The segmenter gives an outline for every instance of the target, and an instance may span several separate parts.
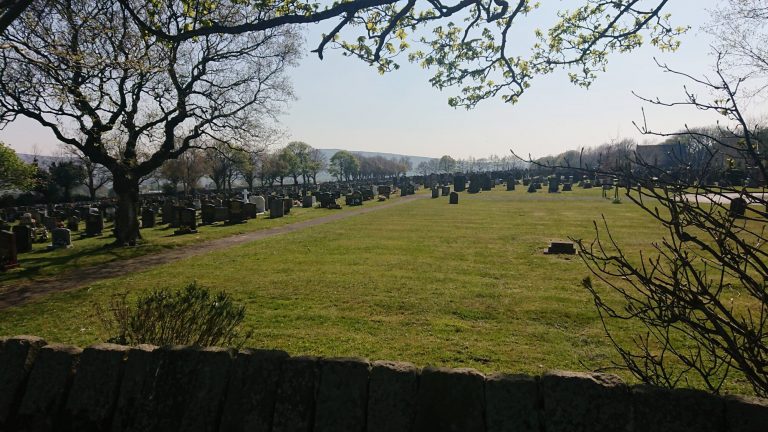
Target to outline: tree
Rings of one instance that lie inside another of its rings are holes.
[[[749,121],[740,104],[743,78],[731,78],[720,68],[723,56],[719,56],[714,78],[696,78],[664,66],[666,72],[685,76],[714,96],[713,100],[704,100],[691,90],[686,89],[687,99],[673,104],[650,98],[645,101],[661,105],[685,105],[722,114],[723,122],[715,129],[692,129],[671,133],[654,132],[644,124],[638,126],[644,133],[695,142],[710,152],[708,163],[694,164],[679,158],[679,166],[672,170],[655,166],[636,152],[632,158],[634,167],[606,171],[621,176],[630,185],[625,196],[643,209],[665,229],[663,241],[652,244],[652,255],[645,253],[637,257],[622,248],[611,235],[607,223],[593,242],[578,241],[581,257],[602,285],[585,278],[583,285],[592,295],[608,334],[627,368],[643,382],[672,387],[696,378],[715,394],[735,372],[752,385],[756,395],[768,396],[768,289],[765,282],[768,277],[768,252],[764,227],[768,202],[764,194],[751,192],[742,185],[714,185],[707,180],[713,171],[724,172],[730,168],[719,155],[723,152],[745,160],[761,184],[766,185],[766,166],[757,137],[765,134],[765,127]],[[615,323],[627,320],[641,324],[643,329],[628,344],[615,337]]]
[[[344,150],[342,150],[335,153],[331,158],[329,162],[329,172],[339,180],[337,181],[350,180],[359,172],[360,164],[356,156],[349,152]]]
[[[0,189],[5,190],[13,189],[24,190],[28,190],[34,186],[34,177],[37,170],[35,165],[25,163],[19,158],[14,150],[7,146],[2,142],[0,142]]]
[[[121,0],[142,29],[155,37],[174,42],[215,34],[236,34],[268,30],[295,24],[308,24],[337,19],[337,25],[329,32],[323,34],[314,52],[322,59],[326,48],[337,48],[376,67],[381,74],[398,68],[397,55],[408,52],[408,60],[436,70],[430,82],[439,89],[452,86],[460,87],[459,95],[449,98],[449,105],[471,107],[484,99],[500,96],[504,101],[514,103],[530,85],[536,75],[548,74],[560,67],[571,67],[570,81],[586,87],[606,65],[609,51],[629,52],[640,46],[645,34],[652,44],[666,50],[677,48],[675,37],[686,29],[671,26],[663,10],[669,0],[619,0],[608,2],[597,0],[582,0],[571,10],[558,12],[558,18],[548,30],[536,30],[536,42],[529,46],[511,42],[511,28],[539,5],[528,0],[492,2],[485,0],[441,1],[418,2],[414,0],[363,0],[325,4],[297,0],[256,2],[226,0],[212,4],[199,0],[190,0],[181,6],[175,2],[149,4],[136,0]],[[185,14],[193,17],[185,25],[171,28],[159,25],[167,19]],[[250,13],[226,15],[227,19],[220,19],[222,9],[227,10],[233,4],[247,6]],[[463,26],[451,21],[451,17],[462,17]],[[409,41],[409,35],[423,35],[415,41]]]
[[[306,169],[307,171],[307,176],[312,179],[312,182],[317,186],[317,174],[326,169],[327,165],[327,159],[323,152],[317,149],[313,148],[309,154],[309,158]]]
[[[456,161],[452,157],[448,155],[444,155],[439,159],[438,166],[439,171],[446,173],[452,173],[456,166]]]
[[[71,200],[71,193],[72,189],[83,184],[86,179],[86,173],[84,168],[79,164],[70,160],[68,161],[60,161],[57,165],[56,161],[50,165],[49,170],[51,181],[58,187],[62,189],[63,193],[63,199],[67,202]]]
[[[68,147],[67,150],[77,159],[77,163],[82,166],[85,172],[85,179],[84,184],[89,192],[90,199],[93,201],[96,199],[96,195],[99,190],[111,181],[111,176],[108,170],[100,164],[95,163],[76,149],[72,147]]]
[[[116,245],[134,244],[139,237],[138,206],[139,182],[168,160],[177,158],[204,140],[244,147],[262,132],[290,96],[290,90],[283,76],[284,69],[293,64],[297,56],[298,37],[292,25],[239,35],[211,34],[180,40],[158,39],[142,28],[124,2],[105,0],[87,0],[81,1],[47,0],[33,2],[0,36],[0,126],[20,116],[26,117],[51,130],[58,140],[79,150],[92,161],[105,167],[111,172],[118,205],[115,226]],[[153,28],[169,32],[190,27],[192,10],[210,10],[202,4],[183,13],[153,15]],[[240,1],[214,7],[207,20],[237,15],[252,16]],[[142,3],[142,13],[151,13],[155,6]],[[173,2],[172,7],[182,9],[182,2]]]
[[[241,157],[241,151],[230,147],[224,143],[220,143],[207,148],[205,153],[206,169],[206,173],[214,183],[217,192],[228,190],[231,191],[233,183],[236,179],[238,174],[237,160]]]

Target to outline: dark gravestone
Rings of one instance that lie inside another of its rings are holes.
[[[559,180],[555,177],[553,176],[548,179],[548,193],[555,193],[559,192]]]
[[[181,214],[182,210],[186,207],[180,206],[174,206],[173,210],[172,215],[171,221],[169,226],[172,228],[178,228],[180,227],[181,219]]]
[[[382,195],[389,199],[391,194],[391,188],[390,186],[386,186],[382,185],[384,186],[378,186],[377,191],[379,195]]]
[[[529,186],[531,183],[531,179],[529,178],[524,178],[522,181],[523,186]]]
[[[363,201],[362,194],[361,192],[356,190],[351,193],[351,194],[347,196],[347,204],[345,205],[352,206],[356,206],[363,205]]]
[[[286,215],[290,214],[290,212],[293,206],[293,199],[287,197],[282,199],[283,204],[284,208],[284,214]]]
[[[527,191],[529,193],[535,193],[537,190],[535,183],[531,182],[532,183],[529,183]]]
[[[243,207],[245,214],[248,219],[254,219],[256,218],[258,213],[257,210],[257,206],[255,203],[247,202],[248,203],[244,203]]]
[[[204,225],[208,225],[212,224],[216,222],[216,207],[211,204],[203,204],[201,207],[201,223]]]
[[[245,213],[242,201],[236,200],[230,200],[228,204],[229,217],[228,218],[228,223],[233,224],[242,223],[246,221]]]
[[[104,221],[100,211],[93,208],[89,210],[89,213],[86,218],[86,223],[85,232],[86,236],[96,236],[101,235],[104,225]]]
[[[441,189],[441,196],[449,196],[451,191],[450,188],[450,186],[442,186]]]
[[[179,229],[174,232],[174,234],[179,235],[183,234],[196,233],[197,229],[196,212],[194,208],[182,208],[179,215],[180,217],[180,224]]]
[[[49,249],[68,248],[72,247],[71,238],[71,233],[69,229],[63,228],[56,228],[51,231],[52,243],[49,247]]]
[[[734,218],[740,218],[744,217],[747,207],[747,203],[745,199],[739,197],[731,200],[729,212],[729,215]]]
[[[364,201],[368,201],[373,199],[374,197],[373,189],[365,187],[367,188],[362,189],[361,192],[363,200]]]
[[[572,184],[570,183],[564,183],[563,186],[562,192],[567,192],[572,191]]]
[[[279,218],[284,216],[284,205],[281,199],[274,198],[270,200],[270,218]]]
[[[434,198],[439,198],[439,191],[437,187],[431,189],[431,198],[436,199]]]
[[[307,195],[307,196],[302,197],[302,207],[305,208],[310,208],[314,207],[316,201],[316,197]]]
[[[506,190],[509,191],[514,191],[515,189],[516,183],[514,178],[510,176],[510,177],[507,178],[506,186]]]
[[[493,186],[493,182],[490,176],[491,175],[486,174],[481,176],[481,187],[483,191],[491,191]]]
[[[13,232],[4,230],[0,232],[0,267],[3,270],[7,270],[18,266],[16,243],[16,236]]]
[[[453,180],[454,187],[454,191],[458,192],[462,192],[465,191],[466,187],[466,177],[462,175],[458,175],[460,176],[455,176]]]
[[[454,191],[455,192],[451,192],[449,198],[449,204],[458,204],[459,200],[459,195],[458,193]]]
[[[214,212],[214,221],[217,222],[224,222],[228,220],[229,216],[228,208],[226,207],[215,207]]]
[[[551,242],[548,248],[545,253],[548,254],[566,254],[571,255],[576,254],[576,250],[573,242]]]
[[[80,219],[78,216],[72,215],[67,219],[67,228],[71,231],[75,232],[79,231],[79,225]]]
[[[151,228],[155,227],[156,221],[156,212],[148,207],[143,209],[142,214],[142,228]]]
[[[479,176],[474,176],[470,179],[470,183],[468,189],[468,193],[473,194],[479,193],[481,189],[481,181]]]
[[[12,227],[12,230],[15,235],[16,249],[17,253],[26,253],[32,251],[32,231],[30,227],[23,225],[17,225]]]
[[[171,223],[173,217],[174,209],[174,205],[172,200],[166,200],[163,204],[162,208],[161,219],[161,224],[167,224]]]

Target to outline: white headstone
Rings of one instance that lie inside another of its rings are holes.
[[[266,210],[265,206],[267,205],[263,196],[258,196],[258,194],[252,202],[251,200],[252,203],[256,205],[256,209],[257,213],[264,213]]]

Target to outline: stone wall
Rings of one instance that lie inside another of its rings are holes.
[[[282,351],[250,350],[236,351],[219,348],[209,348],[97,345],[82,349],[67,345],[49,344],[37,337],[22,336],[0,339],[0,431],[98,431],[157,431],[346,432],[454,431],[461,432],[499,431],[538,432],[618,431],[768,432],[768,401],[741,397],[717,397],[693,390],[666,390],[644,386],[628,387],[613,375],[566,372],[551,372],[538,377],[499,374],[485,376],[471,369],[418,368],[406,363],[352,359],[325,359],[310,357],[290,357]]]

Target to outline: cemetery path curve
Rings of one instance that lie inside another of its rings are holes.
[[[38,298],[53,293],[67,291],[92,284],[101,280],[114,278],[179,260],[275,236],[298,231],[307,228],[328,223],[410,202],[418,199],[429,198],[428,193],[398,198],[388,203],[374,207],[366,207],[272,228],[225,237],[196,244],[183,246],[160,252],[122,260],[117,260],[96,266],[83,268],[62,273],[52,277],[5,285],[0,293],[0,310],[21,305]]]

